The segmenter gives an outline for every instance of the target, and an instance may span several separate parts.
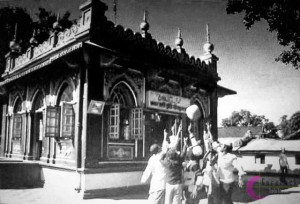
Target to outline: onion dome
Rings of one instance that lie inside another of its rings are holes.
[[[203,49],[205,53],[210,53],[214,50],[214,46],[210,41],[209,24],[208,26],[208,23],[206,27],[207,29],[207,42],[203,45]]]

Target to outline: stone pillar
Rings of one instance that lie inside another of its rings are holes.
[[[5,105],[2,105],[2,116],[1,133],[1,140],[0,153],[0,157],[3,157],[5,154],[6,149],[5,151],[6,144],[5,146],[7,139],[6,135],[7,125],[6,127],[7,123],[7,117],[6,119],[7,110],[7,104],[3,104]]]
[[[26,122],[27,120],[26,126],[27,124],[26,136],[27,134],[26,141],[26,147],[25,158],[26,160],[30,160],[34,159],[32,157],[32,150],[33,152],[31,142],[32,138],[30,137],[32,137],[31,130],[32,116],[31,112],[27,112],[27,117],[25,118],[27,118]]]
[[[8,134],[7,149],[7,156],[10,157],[11,157],[12,149],[12,143],[13,127],[13,115],[12,115],[8,117],[9,119],[9,127],[8,127],[9,129]]]
[[[213,136],[213,139],[216,140],[218,139],[218,121],[217,110],[218,104],[217,89],[215,88],[212,92],[209,99],[209,106],[210,114],[209,112],[211,119],[212,127],[211,132]]]

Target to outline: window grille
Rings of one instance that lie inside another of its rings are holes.
[[[119,127],[120,109],[120,105],[118,104],[114,104],[110,107],[109,116],[109,138],[112,139],[119,139]]]
[[[22,115],[20,114],[16,114],[14,115],[13,128],[13,138],[16,139],[20,139],[22,136]]]
[[[68,138],[74,137],[75,127],[75,113],[72,104],[64,103],[63,102],[62,109],[62,132],[61,137]]]
[[[143,112],[141,108],[136,108],[131,110],[131,138],[134,139],[139,139],[139,140],[143,138]]]
[[[46,111],[46,131],[45,136],[48,137],[59,137],[60,129],[60,107],[55,107],[47,106]]]

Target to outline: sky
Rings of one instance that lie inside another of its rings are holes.
[[[238,111],[242,109],[249,110],[252,114],[265,115],[269,120],[277,125],[281,116],[288,115],[288,119],[295,111],[300,111],[300,70],[296,70],[290,65],[285,65],[279,62],[275,62],[275,58],[285,49],[277,43],[276,33],[271,33],[267,30],[268,26],[265,21],[258,22],[248,31],[243,24],[242,14],[232,15],[226,14],[226,0],[117,0],[117,23],[134,31],[139,32],[139,26],[142,20],[144,9],[148,11],[148,20],[152,37],[161,42],[174,48],[174,42],[177,35],[178,27],[182,32],[182,37],[184,41],[184,47],[189,55],[198,58],[203,54],[203,45],[206,40],[206,24],[209,24],[211,40],[215,47],[213,53],[219,58],[218,65],[218,73],[221,79],[217,84],[236,91],[238,94],[223,97],[219,99],[218,106],[218,125],[220,126],[221,120],[230,116],[233,111]],[[71,12],[71,19],[77,18],[80,14],[78,6],[86,0],[9,0],[11,1],[0,0],[0,7],[10,5],[16,5],[25,7],[30,14],[34,15],[37,11],[37,7],[44,7],[56,13],[62,13],[68,10]],[[103,0],[108,6],[107,16],[109,20],[114,20],[113,6],[113,0]]]

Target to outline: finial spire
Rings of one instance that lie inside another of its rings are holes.
[[[179,27],[178,28],[178,38],[181,38],[181,31]]]
[[[116,25],[117,21],[117,0],[114,0],[113,5],[114,18],[114,22]]]
[[[210,53],[208,54],[212,53],[213,49],[214,51],[214,46],[210,41],[210,35],[209,24],[206,24],[206,35],[207,41],[204,45],[203,48],[205,52],[206,53]]]
[[[146,10],[144,10],[144,17],[143,18],[144,22],[147,22],[148,16],[148,11]]]
[[[176,48],[179,53],[185,52],[184,51],[183,47],[182,49],[183,44],[184,40],[183,42],[181,31],[179,27],[178,30],[178,32],[177,37],[175,41]]]
[[[17,41],[17,22],[15,25],[14,36],[14,38],[10,41],[9,46],[11,50],[11,52],[16,53],[20,53],[21,51],[21,47],[19,43]]]
[[[38,43],[36,39],[36,29],[34,29],[33,32],[32,36],[30,40],[30,45],[33,47],[37,45]]]
[[[209,28],[209,24],[206,24],[207,38],[207,42],[210,43],[210,35]]]
[[[150,33],[149,35],[148,31],[150,27],[148,21],[148,11],[146,10],[144,10],[143,19],[142,23],[140,24],[140,28],[142,31],[142,36],[145,37],[150,36]]]
[[[60,31],[61,27],[59,23],[60,18],[60,14],[58,11],[56,22],[53,23],[53,29],[56,31]]]
[[[18,24],[16,22],[15,27],[14,39],[17,40],[17,32]]]
[[[60,19],[60,12],[58,12],[57,17],[57,23]]]

